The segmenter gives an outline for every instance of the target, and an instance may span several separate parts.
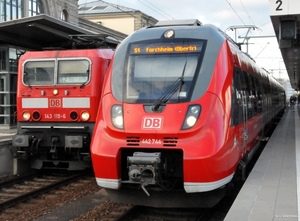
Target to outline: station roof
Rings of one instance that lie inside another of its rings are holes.
[[[123,6],[110,3],[102,1],[93,1],[95,2],[83,3],[85,4],[80,4],[78,10],[78,14],[82,15],[82,14],[86,15],[93,14],[103,14],[122,13],[128,13],[137,12],[138,10]]]
[[[7,44],[19,47],[24,49],[31,50],[42,50],[46,48],[56,48],[69,49],[75,46],[73,41],[72,43],[71,36],[77,35],[81,36],[86,35],[91,36],[96,34],[69,23],[52,17],[44,14],[35,16],[23,18],[20,19],[3,22],[0,23],[0,44]],[[107,37],[98,35],[98,37],[102,39]]]
[[[273,26],[278,42],[279,46],[287,71],[290,81],[292,88],[299,91],[300,89],[300,36],[299,32],[300,28],[300,0],[290,0],[283,3],[290,3],[288,4],[284,4],[280,1],[271,0],[270,3],[270,16]]]

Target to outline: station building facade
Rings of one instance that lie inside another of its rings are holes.
[[[156,24],[158,20],[138,10],[120,5],[113,4],[108,2],[99,0],[100,1],[95,1],[88,3],[80,4],[78,8],[78,12],[79,18],[84,18],[97,24],[101,24],[102,26],[107,27],[125,34],[128,35],[141,28],[148,26],[152,26]]]
[[[59,25],[63,28],[66,28],[64,34],[66,35],[69,31],[81,33],[103,33],[116,39],[119,41],[123,40],[127,35],[117,30],[114,30],[110,28],[78,16],[78,0],[0,0],[0,84],[0,129],[12,128],[16,127],[16,121],[15,114],[17,110],[16,107],[16,92],[18,63],[18,59],[25,51],[32,50],[38,50],[34,47],[35,41],[31,42],[32,48],[27,41],[30,38],[22,38],[22,34],[28,34],[29,30],[25,30],[30,25],[18,26],[11,26],[11,30],[15,29],[13,34],[4,32],[10,29],[6,27],[16,22],[12,21],[18,21],[43,15],[51,16],[55,21],[54,25]],[[55,28],[46,31],[52,31],[55,32]],[[16,32],[20,35],[13,36]],[[40,25],[43,29],[47,28]],[[24,30],[15,30],[16,29],[24,29]],[[62,30],[58,32],[61,34]]]
[[[16,113],[16,87],[18,63],[18,58],[27,50],[31,49],[13,45],[0,38],[0,128],[10,128],[16,126],[15,111]],[[47,14],[51,16],[77,25],[78,23],[78,4],[77,0],[70,0],[66,1],[62,0],[0,0],[0,23],[2,23],[27,17],[35,16],[41,14]]]

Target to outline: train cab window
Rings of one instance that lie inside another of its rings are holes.
[[[23,82],[25,85],[32,86],[42,86],[40,85],[46,86],[60,84],[68,84],[66,85],[76,84],[83,85],[89,82],[90,78],[90,62],[86,59],[75,59],[73,60],[38,60],[26,61],[24,65]]]
[[[188,96],[190,87],[197,66],[198,56],[189,56],[189,57],[177,55],[170,57],[170,55],[164,55],[162,56],[136,56],[131,59],[130,72],[128,76],[127,95],[127,99],[133,99],[144,100],[144,102],[158,99],[162,96],[170,91],[170,100],[186,100]]]
[[[76,60],[59,60],[58,63],[58,84],[84,84],[88,82],[90,78],[90,64],[88,60],[83,59],[79,60],[80,59]]]
[[[54,73],[55,61],[29,61],[25,63],[24,67],[23,80],[24,84],[29,86],[34,85],[53,85],[54,79]]]
[[[150,50],[168,50],[172,47],[154,45],[156,46],[142,45],[131,47],[141,51],[137,53],[131,53],[129,56],[127,66],[126,85],[124,95],[125,95],[124,99],[128,102],[145,103],[152,103],[157,100],[165,97],[168,103],[188,101],[192,88],[192,82],[196,75],[199,62],[200,53],[202,49],[202,43],[197,43],[196,49],[190,53],[172,52],[150,52]]]

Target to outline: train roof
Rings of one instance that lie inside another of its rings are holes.
[[[156,39],[160,39],[162,36],[162,32],[165,30],[171,29],[175,31],[176,35],[174,36],[177,38],[187,39],[190,38],[199,39],[199,36],[204,39],[211,39],[215,42],[219,42],[218,45],[221,45],[224,41],[227,38],[225,34],[219,34],[223,31],[212,25],[200,25],[200,22],[196,20],[185,20],[185,24],[183,20],[179,20],[179,22],[171,21],[170,23],[166,21],[158,22],[155,26],[151,26],[140,29],[135,32],[126,38],[121,44],[122,45],[129,44],[127,43],[133,42],[144,41]]]
[[[214,62],[211,61],[218,56],[219,51],[220,47],[224,44],[224,41],[228,41],[231,46],[232,53],[238,55],[233,57],[235,64],[246,69],[256,75],[260,77],[269,81],[275,82],[275,79],[264,70],[256,64],[254,60],[248,55],[241,51],[240,46],[232,39],[227,34],[217,27],[211,24],[203,24],[196,19],[188,19],[186,20],[181,20],[159,21],[156,25],[147,27],[139,30],[135,32],[131,35],[126,38],[121,44],[118,49],[122,51],[121,54],[126,52],[127,45],[133,42],[150,41],[154,39],[158,39],[162,38],[164,32],[170,29],[174,30],[176,38],[186,39],[190,38],[191,39],[209,39],[208,43],[207,48],[209,48],[209,55],[204,58],[209,60],[203,60],[207,64],[211,65],[210,70],[213,70],[214,66]],[[207,70],[204,71],[209,71],[208,65],[206,65]]]
[[[156,27],[173,26],[202,26],[203,24],[197,19],[185,19],[183,20],[171,20],[159,21],[153,26]]]

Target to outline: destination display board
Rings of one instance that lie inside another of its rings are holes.
[[[195,43],[185,44],[167,44],[161,43],[141,44],[135,44],[131,46],[130,50],[130,54],[155,54],[174,53],[186,53],[201,52],[203,47],[203,43],[201,42],[193,42]]]

